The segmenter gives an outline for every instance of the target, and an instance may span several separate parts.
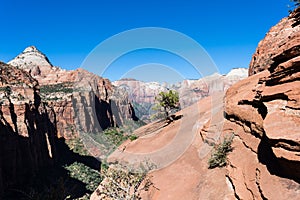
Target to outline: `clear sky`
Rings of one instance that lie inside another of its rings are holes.
[[[182,33],[192,38],[202,45],[215,62],[221,73],[227,73],[231,68],[242,67],[247,67],[258,43],[264,36],[266,32],[282,18],[288,15],[288,8],[289,0],[254,0],[250,1],[222,0],[211,1],[207,0],[132,0],[86,0],[82,1],[72,0],[32,1],[0,0],[0,22],[1,26],[0,37],[0,60],[7,62],[21,52],[26,46],[34,45],[48,56],[52,64],[68,69],[74,69],[80,66],[87,55],[100,43],[111,36],[130,29],[144,27],[161,27],[171,29]],[[146,60],[135,63],[141,65],[153,62],[159,62],[169,56],[163,53],[163,58],[155,60]],[[135,56],[125,59],[127,63],[132,63],[134,58],[141,52],[137,52]],[[159,53],[147,50],[143,54],[155,55]],[[185,78],[198,78],[191,73]],[[118,79],[108,74],[108,78]],[[123,63],[119,65],[127,65]]]

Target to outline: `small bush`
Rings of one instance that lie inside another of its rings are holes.
[[[113,199],[132,200],[136,200],[141,199],[141,192],[149,190],[149,189],[153,184],[149,177],[147,176],[147,172],[155,167],[147,162],[145,163],[141,163],[138,171],[132,171],[120,165],[113,165],[101,171],[103,178],[104,178],[100,185],[101,185],[100,189],[96,189],[96,194],[102,199]],[[126,166],[130,168],[127,164]]]
[[[86,148],[85,147],[83,142],[82,139],[78,138],[76,138],[72,139],[66,140],[66,144],[67,144],[71,151],[73,151],[73,152],[83,156],[89,156],[89,154]]]
[[[215,145],[210,158],[208,161],[209,168],[211,169],[217,167],[221,167],[226,166],[227,162],[227,155],[232,149],[231,145],[233,140],[234,135],[233,134],[229,137],[225,137],[223,141],[219,144],[217,144]]]
[[[124,132],[123,131],[117,128],[108,128],[110,129],[106,129],[103,133],[108,141],[112,143],[113,145],[118,146],[127,139],[129,138],[124,134]]]
[[[139,138],[137,137],[139,136],[134,135],[130,135],[129,138],[132,142],[133,141]]]
[[[101,144],[104,144],[115,148],[116,147],[120,146],[122,143],[128,139],[129,139],[132,141],[137,139],[139,137],[131,133],[131,131],[126,129],[123,127],[119,128],[113,127],[114,128],[109,128],[103,131],[102,133],[93,135],[92,136],[95,141]]]

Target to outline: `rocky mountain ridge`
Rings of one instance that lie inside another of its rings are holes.
[[[130,99],[138,103],[143,103],[145,102],[150,103],[154,103],[156,95],[161,91],[165,91],[169,89],[181,91],[188,88],[192,91],[203,90],[205,89],[207,94],[211,94],[215,92],[227,90],[231,85],[238,81],[248,77],[248,73],[246,68],[233,68],[228,74],[224,75],[217,73],[211,75],[197,80],[191,80],[187,79],[177,83],[173,84],[153,82],[145,82],[134,79],[127,79],[129,78],[118,80],[111,83],[119,88],[124,88],[128,91]],[[217,79],[222,79],[217,83],[215,84],[212,82],[217,80]],[[208,96],[203,94],[202,97]],[[204,87],[204,85],[205,84],[208,86]],[[194,103],[198,100],[194,100],[196,101],[192,103]]]
[[[46,168],[50,169],[66,154],[70,156],[58,162],[66,163],[73,155],[77,159],[87,159],[94,160],[91,158],[82,158],[78,155],[72,154],[66,145],[65,140],[77,138],[82,134],[93,132],[100,132],[105,129],[110,127],[121,126],[124,120],[136,120],[133,109],[126,95],[115,95],[115,91],[109,80],[98,76],[82,69],[68,71],[52,66],[47,57],[33,46],[27,48],[19,55],[8,64],[0,63],[0,141],[0,200],[3,194],[7,194],[6,190],[19,187],[24,188],[41,169]],[[14,195],[18,195],[17,191]]]
[[[143,120],[149,120],[149,117],[153,111],[151,110],[155,103],[155,98],[159,92],[169,90],[169,89],[178,91],[180,98],[180,103],[182,108],[188,107],[203,98],[212,95],[212,94],[220,91],[224,92],[232,85],[240,80],[245,79],[248,75],[248,70],[243,68],[237,68],[232,70],[226,75],[221,75],[217,73],[211,75],[197,80],[184,80],[181,82],[174,84],[163,83],[153,82],[146,82],[140,81],[133,79],[124,79],[112,82],[114,83],[112,84],[128,93],[128,97],[134,104],[135,109],[139,118]]]
[[[135,118],[130,102],[125,94],[119,95],[115,95],[115,91],[114,88],[109,80],[98,76],[83,69],[69,70],[65,70],[58,67],[54,67],[50,62],[49,59],[34,46],[30,46],[15,58],[8,63],[12,65],[28,72],[34,78],[38,81],[41,93],[41,98],[51,106],[57,114],[57,123],[58,135],[59,137],[70,138],[78,135],[78,129],[88,132],[98,132],[109,127],[122,125],[123,121],[127,119]],[[80,120],[80,128],[75,126],[75,118],[79,122]],[[90,112],[85,112],[84,108],[90,108]],[[82,119],[91,119],[86,122]],[[112,106],[114,107],[114,111],[112,111]],[[76,103],[76,108],[74,103]]]

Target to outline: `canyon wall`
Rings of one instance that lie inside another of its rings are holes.
[[[0,190],[0,196],[5,188],[9,187],[16,184],[21,184],[25,181],[30,178],[42,167],[52,165],[56,158],[56,150],[54,142],[57,133],[56,128],[56,123],[55,112],[49,107],[41,101],[38,88],[38,82],[30,76],[30,74],[24,71],[0,62],[0,94],[1,98],[0,107]]]
[[[250,77],[237,83],[229,89],[226,95],[226,105],[225,109],[227,121],[225,125],[225,129],[230,132],[234,132],[237,136],[234,141],[234,150],[229,156],[228,177],[231,181],[236,196],[240,199],[298,199],[300,186],[300,89],[300,28],[299,24],[300,20],[300,9],[298,8],[286,18],[282,20],[275,26],[271,29],[264,39],[260,42],[251,62],[249,70]]]
[[[60,156],[59,146],[64,140],[78,137],[80,131],[82,134],[89,133],[100,132],[107,128],[121,126],[127,120],[138,120],[135,116],[133,108],[125,94],[120,94],[112,85],[108,79],[105,79],[82,69],[72,70],[64,70],[53,66],[45,55],[32,46],[27,48],[19,55],[7,64],[0,62],[0,166],[0,197],[7,188],[13,188],[21,185],[35,176],[41,168],[53,166]]]
[[[69,70],[65,70],[54,66],[50,63],[49,59],[34,46],[29,46],[22,53],[8,63],[29,73],[39,82],[42,100],[52,107],[57,116],[57,130],[58,137],[70,138],[78,136],[78,130],[85,132],[98,132],[109,127],[120,126],[124,123],[124,120],[136,119],[133,108],[125,93],[117,95],[117,91],[109,80],[96,75],[83,69]]]

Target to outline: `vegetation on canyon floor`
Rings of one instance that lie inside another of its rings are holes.
[[[139,137],[132,132],[141,126],[145,125],[142,121],[138,121],[126,120],[125,121],[121,127],[112,127],[105,130],[103,132],[91,134],[90,135],[93,139],[95,141],[106,148],[109,148],[104,150],[109,152],[108,154],[112,152],[120,145],[125,141],[129,139],[130,140],[132,141],[137,139]]]

